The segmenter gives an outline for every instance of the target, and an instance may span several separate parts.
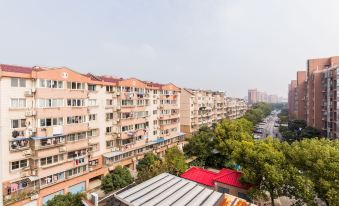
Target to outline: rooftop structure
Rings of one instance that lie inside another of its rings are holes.
[[[114,203],[111,205],[130,206],[153,206],[151,205],[165,206],[169,205],[176,206],[183,206],[181,205],[194,206],[198,205],[205,206],[228,206],[241,204],[242,205],[251,205],[251,204],[239,198],[230,195],[226,195],[208,188],[202,186],[196,183],[167,173],[163,173],[155,177],[131,188],[118,192],[114,195],[115,199]]]

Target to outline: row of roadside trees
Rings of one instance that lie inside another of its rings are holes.
[[[310,139],[301,139],[290,143],[286,141],[270,138],[259,140],[254,140],[252,133],[254,124],[261,120],[264,114],[270,113],[269,106],[262,104],[254,108],[255,112],[250,111],[242,118],[235,120],[224,120],[220,123],[216,124],[213,128],[202,127],[199,132],[190,139],[188,144],[184,147],[185,154],[190,157],[193,156],[197,158],[194,164],[201,166],[207,166],[219,169],[225,167],[233,169],[240,169],[243,173],[242,182],[253,185],[250,191],[250,196],[254,199],[265,199],[270,200],[274,206],[274,199],[281,196],[286,196],[294,199],[296,205],[317,205],[316,200],[320,199],[328,205],[339,205],[339,142],[316,138]],[[263,111],[258,111],[258,108],[263,108]]]

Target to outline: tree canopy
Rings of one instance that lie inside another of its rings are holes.
[[[129,170],[128,169],[121,166],[117,166],[113,171],[112,173],[108,173],[102,180],[101,189],[106,193],[122,188],[132,183],[134,179],[133,178]]]
[[[250,191],[251,198],[270,198],[270,202],[271,200],[280,196],[287,196],[293,199],[296,205],[317,205],[317,197],[329,205],[338,205],[339,201],[339,141],[334,141],[323,139],[319,139],[315,136],[319,131],[307,126],[304,121],[291,121],[285,132],[292,136],[292,141],[281,141],[270,137],[265,139],[254,140],[252,136],[252,127],[253,123],[246,118],[234,120],[225,120],[215,125],[213,129],[204,128],[187,141],[190,142],[184,148],[187,156],[194,156],[204,165],[219,169],[223,167],[234,169],[239,169],[243,174],[242,181],[253,186]],[[295,138],[296,133],[302,138]]]
[[[188,166],[186,162],[185,161],[185,157],[182,151],[180,151],[178,147],[172,147],[168,149],[167,148],[166,153],[164,159],[165,160],[165,164],[167,168],[167,171],[172,174],[175,175],[179,176],[180,175],[187,170]]]
[[[84,195],[81,193],[74,194],[70,193],[65,194],[67,195],[57,195],[52,199],[48,201],[47,200],[46,206],[84,206],[84,204],[82,202],[82,198],[84,198]]]

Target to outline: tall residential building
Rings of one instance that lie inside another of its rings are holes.
[[[274,103],[272,104],[276,103],[279,103],[279,99],[277,95],[268,95],[268,101],[267,99],[268,103]]]
[[[124,166],[134,170],[138,159],[142,158],[145,152],[154,152],[161,156],[168,147],[182,144],[184,135],[180,131],[180,89],[172,84],[161,84],[143,81],[134,78],[122,79],[106,76],[98,76],[91,74],[82,74],[67,68],[22,67],[7,65],[0,65],[0,122],[1,152],[0,156],[2,180],[2,192],[5,205],[42,205],[57,194],[74,193],[90,190],[100,183],[100,178],[118,165]]]
[[[254,104],[258,102],[257,92],[257,89],[249,89],[248,92],[248,103],[251,104],[249,105]]]
[[[297,98],[298,100],[297,86],[297,82],[296,80],[292,80],[290,84],[289,83],[288,93],[289,111],[289,116],[291,119],[295,119],[296,117],[298,105],[297,102],[298,104]]]
[[[307,71],[301,71],[297,72],[297,108],[296,110],[298,119],[306,120],[308,125],[316,128],[322,131],[324,135],[330,138],[339,138],[339,125],[336,124],[339,119],[337,112],[337,97],[339,96],[337,93],[338,83],[337,78],[339,62],[339,55],[334,57],[315,59],[311,59],[307,61]],[[293,110],[293,104],[294,100],[289,96],[289,101],[290,111]]]
[[[249,89],[248,92],[248,104],[251,105],[257,103],[263,102],[268,103],[273,103],[271,104],[277,103],[284,102],[283,98],[279,98],[277,95],[271,94],[267,94],[266,92],[260,91],[256,89]]]
[[[245,113],[247,109],[247,105],[245,101],[241,99],[226,97],[224,92],[205,90],[185,89],[181,89],[180,113],[180,117],[181,131],[187,133],[192,133],[197,132],[202,125],[210,126],[214,123],[218,122],[224,118],[235,119],[241,117]]]
[[[298,95],[297,104],[298,104],[296,118],[300,120],[307,120],[307,116],[306,109],[307,111],[306,102],[306,91],[307,93],[306,86],[306,71],[298,71],[297,74],[297,91]]]

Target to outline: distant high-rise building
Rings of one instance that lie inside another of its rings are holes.
[[[269,103],[273,103],[286,102],[286,99],[284,102],[284,98],[278,98],[278,96],[273,94],[274,95],[270,94],[270,95],[265,92],[261,91],[258,91],[257,89],[249,89],[248,92],[248,104],[253,104],[261,102]]]
[[[257,91],[258,93],[257,89],[249,89],[248,92],[248,103],[250,104],[254,104],[258,102],[257,95]]]
[[[306,71],[298,71],[297,74],[297,91],[298,95],[297,104],[298,104],[296,118],[300,120],[307,120],[306,105]]]
[[[296,107],[297,108],[298,107],[297,104],[297,82],[296,80],[292,80],[290,84],[289,83],[288,93],[289,111],[289,116],[291,119],[295,119],[297,111]]]
[[[306,120],[308,125],[316,128],[322,131],[324,135],[330,138],[339,138],[339,124],[336,123],[339,119],[339,115],[337,115],[337,100],[339,100],[339,94],[337,91],[339,84],[338,78],[339,70],[339,56],[326,58],[312,59],[307,60],[307,71],[297,71],[297,81],[293,80],[289,86],[289,110],[290,114],[294,112],[295,116],[294,117],[301,120]]]

